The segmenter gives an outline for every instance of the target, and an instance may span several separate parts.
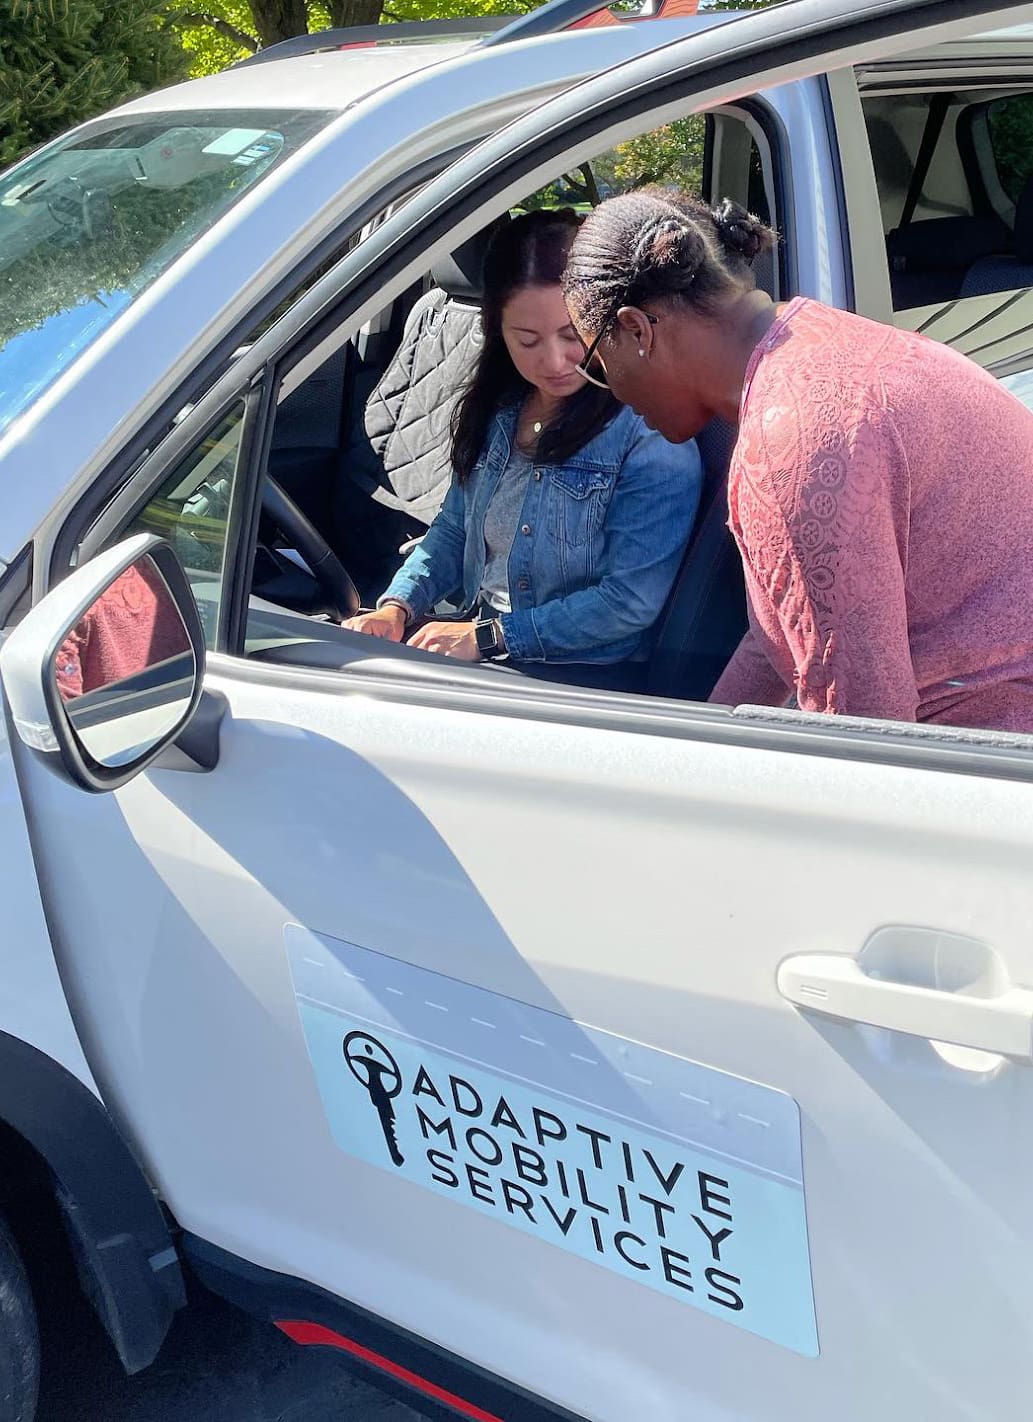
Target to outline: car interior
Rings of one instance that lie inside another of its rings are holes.
[[[252,583],[245,653],[254,658],[324,667],[353,664],[357,637],[335,626],[339,619],[371,606],[431,523],[450,484],[449,429],[452,410],[470,374],[480,345],[480,272],[491,233],[505,215],[436,264],[421,281],[328,355],[298,383],[284,387],[273,430]],[[697,524],[655,633],[648,678],[648,693],[704,701],[745,630],[745,598],[740,560],[726,526],[725,478],[733,440],[732,428],[717,421],[698,439],[706,476]],[[740,197],[768,221],[775,220],[771,169],[752,119],[733,111],[688,121],[686,172],[699,191],[704,170],[714,188]],[[639,185],[616,176],[622,155],[615,150],[533,194],[518,208],[573,205],[585,209],[616,191]],[[368,655],[406,658],[414,665],[439,656],[364,637]],[[778,252],[758,262],[757,281],[775,296],[784,281]],[[309,619],[300,637],[281,616],[285,608]],[[313,618],[328,634],[314,635]],[[719,153],[723,177],[713,171]]]
[[[875,91],[864,96],[864,111],[879,193],[894,309],[900,311],[1028,287],[1033,279],[1033,94],[1011,90],[936,90],[909,93]]]

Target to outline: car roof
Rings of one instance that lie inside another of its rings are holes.
[[[304,110],[341,110],[383,85],[435,64],[454,58],[473,47],[469,42],[432,44],[404,44],[348,50],[333,50],[267,61],[264,65],[232,67],[217,74],[184,82],[170,88],[154,91],[118,108],[117,113],[164,112],[206,109],[294,108]]]
[[[478,50],[479,38],[436,36],[430,23],[426,39],[400,42],[390,40],[391,25],[384,25],[385,42],[278,57],[269,54],[261,64],[241,64],[212,75],[148,93],[113,110],[117,114],[188,111],[281,108],[341,112],[366,96],[395,81]],[[514,42],[519,48],[576,45],[592,47],[592,67],[604,67],[702,29],[737,18],[744,12],[703,10],[695,15],[663,20],[642,20],[608,28],[560,32]],[[1033,25],[1021,25],[947,43],[933,51],[922,51],[922,57],[963,53],[974,56],[1015,55],[1033,50]]]
[[[434,66],[479,52],[477,39],[382,44],[266,59],[264,63],[234,66],[219,73],[146,94],[112,111],[116,115],[213,109],[297,108],[303,110],[342,111],[384,86]],[[554,50],[555,46],[584,48],[589,69],[603,68],[690,34],[737,17],[735,12],[705,12],[693,16],[642,21],[617,26],[551,34],[514,42],[505,53]],[[527,87],[523,81],[513,87]]]

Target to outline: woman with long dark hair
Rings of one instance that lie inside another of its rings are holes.
[[[580,219],[570,209],[522,215],[497,232],[486,254],[482,312],[484,343],[472,381],[457,407],[452,430],[453,484],[432,527],[392,581],[376,610],[349,620],[347,627],[466,661],[501,660],[547,678],[603,687],[635,686],[649,649],[649,633],[672,586],[698,507],[702,468],[695,445],[670,445],[609,393],[590,384],[578,368],[585,353],[564,306],[560,281]],[[438,603],[460,590],[463,610],[458,620],[426,620]]]

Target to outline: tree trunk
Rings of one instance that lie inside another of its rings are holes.
[[[329,8],[331,17],[331,22],[334,27],[347,27],[379,24],[384,6],[384,0],[330,0]]]
[[[579,167],[585,182],[586,192],[589,201],[594,208],[600,205],[601,199],[596,181],[590,165],[586,162]]]
[[[176,24],[182,28],[211,28],[234,44],[253,53],[257,51],[259,45],[255,37],[219,16],[206,12],[185,12],[176,14]]]
[[[256,29],[263,48],[297,35],[307,34],[308,29],[306,0],[249,0]]]

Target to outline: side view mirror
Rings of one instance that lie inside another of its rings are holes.
[[[200,701],[205,664],[204,636],[195,600],[175,552],[167,542],[149,534],[136,536],[96,556],[51,591],[16,627],[0,649],[0,675],[18,737],[55,771],[88,791],[115,790],[149,765],[187,727]]]

